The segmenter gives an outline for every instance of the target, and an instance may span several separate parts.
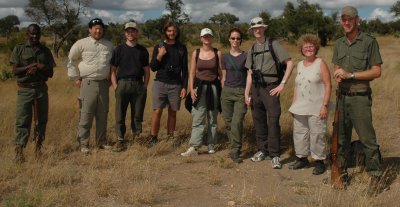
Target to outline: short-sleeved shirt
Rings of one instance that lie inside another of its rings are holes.
[[[346,35],[338,39],[335,44],[332,61],[334,64],[350,72],[355,72],[364,71],[370,69],[374,65],[383,64],[382,59],[379,50],[379,46],[375,38],[361,31],[358,36],[354,40],[351,44],[348,41]],[[340,83],[340,87],[349,89],[355,85],[365,86],[369,86],[369,81],[365,80],[355,80],[347,79]]]
[[[110,62],[112,55],[113,48],[113,44],[109,41],[103,38],[99,40],[97,40],[89,36],[85,38],[78,40],[71,48],[68,56],[69,60],[67,65],[68,71],[68,76],[70,80],[76,80],[82,78],[93,80],[103,80],[109,78],[110,70]],[[78,69],[74,66],[78,65]]]
[[[260,70],[264,74],[277,74],[277,70],[276,65],[273,59],[268,46],[268,37],[263,44],[255,43],[254,46],[254,50],[252,54],[252,47],[248,52],[245,67],[254,70]],[[285,49],[281,45],[278,41],[274,40],[272,43],[273,48],[278,60],[281,62],[291,58]],[[278,81],[278,77],[264,77],[265,82],[274,82]]]
[[[143,77],[144,73],[144,67],[149,66],[149,54],[146,48],[139,44],[132,47],[125,43],[118,46],[114,49],[113,54],[111,60],[111,65],[117,67],[116,76],[117,74],[117,79],[124,78],[134,78],[139,79]]]
[[[224,86],[233,87],[233,88],[240,87],[242,88],[245,87],[246,83],[247,68],[245,67],[246,57],[247,59],[247,54],[248,53],[244,52],[237,56],[232,56],[229,52],[224,54],[223,54],[221,59],[222,69],[227,71],[226,72],[226,76],[224,84]],[[232,67],[232,63],[236,65],[236,67]]]
[[[16,45],[11,55],[10,63],[18,67],[22,67],[27,66],[33,63],[39,63],[43,64],[47,67],[53,69],[56,65],[52,54],[49,48],[41,44],[39,45],[37,50],[34,49],[28,41],[25,43]],[[48,80],[48,77],[39,70],[34,74],[29,74],[24,73],[16,75],[17,79],[17,82],[22,83],[30,83],[46,81]]]

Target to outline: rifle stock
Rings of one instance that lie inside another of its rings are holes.
[[[333,128],[331,138],[330,154],[331,168],[331,183],[333,188],[338,189],[343,189],[344,185],[343,181],[341,177],[341,172],[342,170],[339,162],[337,158],[338,148],[338,141],[339,123],[340,115],[338,107],[339,100],[340,96],[339,89],[337,89],[336,92],[336,102],[335,113],[334,117]]]

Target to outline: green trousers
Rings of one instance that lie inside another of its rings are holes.
[[[142,132],[142,128],[143,116],[147,95],[147,91],[144,87],[143,81],[123,80],[119,80],[118,85],[115,92],[116,103],[115,114],[115,119],[116,123],[115,127],[118,138],[118,140],[123,141],[126,131],[126,126],[125,122],[127,109],[129,104],[131,109],[131,127],[133,134],[138,134]]]
[[[339,122],[339,141],[338,158],[342,166],[346,168],[348,164],[349,153],[353,126],[359,138],[364,147],[366,170],[368,174],[375,176],[380,176],[382,173],[381,169],[382,159],[378,144],[377,144],[375,131],[372,122],[372,114],[371,110],[372,102],[371,96],[346,96],[342,95],[339,99],[338,103],[338,107],[340,115]]]
[[[39,139],[43,140],[45,136],[46,126],[48,119],[48,89],[47,85],[43,85],[35,88],[19,88],[17,92],[16,113],[16,129],[15,144],[25,147],[27,144],[29,138],[34,109],[33,108],[34,102],[35,97],[37,101],[37,115],[38,119],[37,128],[39,135]]]
[[[242,144],[243,128],[243,120],[245,115],[247,111],[247,108],[245,103],[244,88],[234,88],[225,86],[222,90],[221,97],[221,102],[222,114],[225,121],[226,131],[229,140],[232,153],[236,153],[241,151]]]

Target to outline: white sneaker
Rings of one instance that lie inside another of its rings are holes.
[[[186,152],[182,153],[181,152],[181,156],[187,157],[192,156],[197,156],[198,154],[197,150],[193,147],[190,147]]]
[[[212,144],[209,144],[208,147],[208,153],[210,154],[214,154],[215,152],[215,150]]]
[[[81,147],[80,150],[82,153],[88,153],[89,152],[89,148],[85,147]]]
[[[272,167],[274,169],[281,169],[282,167],[281,163],[280,162],[280,158],[278,157],[273,157],[272,161],[271,159]]]

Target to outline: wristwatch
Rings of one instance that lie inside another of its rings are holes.
[[[286,80],[282,80],[281,83],[282,84],[286,84]]]
[[[350,79],[354,79],[355,77],[354,73],[350,73]]]

